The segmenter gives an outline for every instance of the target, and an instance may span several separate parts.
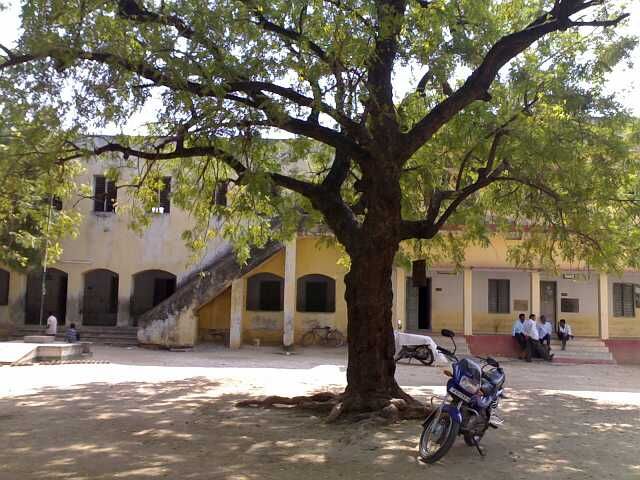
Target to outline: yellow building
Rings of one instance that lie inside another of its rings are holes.
[[[77,238],[64,240],[62,257],[47,273],[44,313],[53,312],[62,324],[75,323],[81,328],[117,328],[134,330],[140,343],[169,347],[193,345],[200,342],[223,341],[234,349],[247,342],[290,346],[300,342],[302,335],[317,326],[330,326],[346,334],[345,273],[337,250],[313,235],[302,233],[285,245],[273,244],[256,251],[246,266],[236,264],[230,246],[221,240],[211,243],[203,259],[197,265],[189,265],[189,255],[180,234],[190,226],[188,215],[170,203],[171,178],[165,178],[165,186],[158,194],[158,204],[149,214],[152,218],[149,228],[140,235],[130,229],[127,215],[114,211],[113,203],[124,207],[130,199],[110,186],[104,172],[111,166],[120,167],[119,158],[90,160],[81,182],[93,185],[95,198],[83,200],[74,206],[85,215]],[[511,328],[519,313],[544,315],[555,324],[561,317],[567,320],[576,336],[604,342],[618,361],[640,361],[640,272],[628,272],[616,277],[588,270],[579,265],[562,264],[557,275],[515,268],[507,260],[507,248],[514,241],[495,236],[487,249],[476,246],[468,248],[464,267],[459,271],[446,264],[431,266],[422,279],[414,279],[411,272],[396,266],[393,275],[394,300],[393,325],[406,331],[432,333],[446,327],[464,335],[473,353],[508,353],[512,351]],[[20,328],[40,323],[41,275],[38,269],[27,274],[0,269],[0,321],[11,322]]]

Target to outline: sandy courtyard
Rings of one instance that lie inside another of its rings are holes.
[[[459,439],[444,460],[433,466],[422,465],[416,458],[420,424],[416,420],[377,428],[365,425],[325,425],[321,419],[299,411],[240,409],[233,407],[237,399],[270,394],[297,395],[329,388],[340,389],[345,383],[345,350],[305,350],[287,357],[268,347],[232,351],[212,347],[190,352],[164,352],[108,347],[95,347],[95,359],[111,361],[107,364],[0,367],[0,480],[57,479],[170,479],[279,480],[407,478],[488,479],[640,479],[640,371],[639,367],[505,363],[509,399],[503,403],[504,427],[489,431],[483,442],[488,456],[484,459]],[[400,365],[397,378],[408,391],[423,398],[443,391],[444,377],[438,368]]]

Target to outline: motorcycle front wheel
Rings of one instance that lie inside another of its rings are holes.
[[[450,415],[446,412],[441,412],[439,416],[435,415],[424,427],[420,440],[419,451],[420,458],[425,462],[431,464],[439,460],[446,454],[453,444],[459,431],[460,425],[452,419]]]

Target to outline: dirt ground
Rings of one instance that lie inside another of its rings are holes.
[[[503,403],[504,426],[489,432],[483,441],[487,455],[484,459],[459,439],[446,457],[436,465],[428,466],[416,460],[420,421],[407,421],[389,426],[325,424],[321,417],[294,410],[238,409],[233,403],[248,396],[305,394],[329,388],[339,390],[345,383],[345,350],[305,349],[289,357],[267,347],[231,351],[210,346],[193,352],[165,352],[109,347],[95,347],[95,359],[111,361],[107,364],[0,367],[0,480],[57,479],[208,479],[245,480],[380,479],[384,478],[413,479],[623,479],[640,478],[640,367],[567,365],[505,361],[509,399]],[[423,399],[442,392],[445,378],[438,368],[402,364],[398,371],[399,382],[411,393]]]

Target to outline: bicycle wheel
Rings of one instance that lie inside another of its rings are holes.
[[[327,335],[326,340],[326,345],[334,347],[342,347],[345,343],[345,338],[343,334],[338,330],[335,329],[330,331]]]
[[[315,331],[311,330],[311,331],[305,333],[302,337],[301,342],[302,346],[308,347],[307,346],[315,345],[317,342],[317,335]]]

